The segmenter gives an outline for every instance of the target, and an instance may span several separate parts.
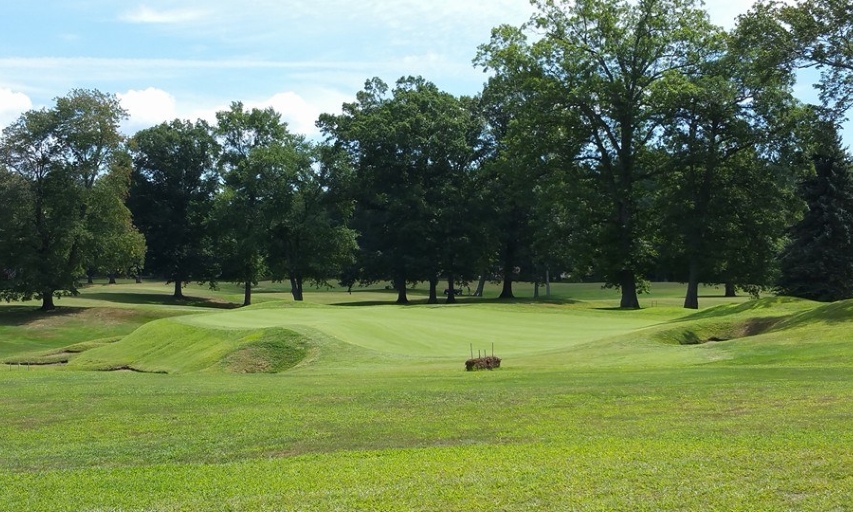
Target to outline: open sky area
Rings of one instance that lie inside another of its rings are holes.
[[[105,0],[35,0],[28,2],[0,2],[0,126],[6,126],[25,110],[51,105],[53,99],[75,88],[93,88],[118,95],[131,116],[123,128],[128,133],[176,118],[213,120],[215,112],[238,100],[251,107],[274,107],[296,132],[316,137],[314,122],[321,112],[338,112],[342,102],[351,101],[369,77],[377,76],[390,83],[405,75],[421,75],[452,94],[476,94],[481,88],[486,76],[471,64],[478,46],[488,41],[491,28],[501,24],[519,25],[528,19],[533,10],[526,0],[328,0],[320,2],[304,0],[148,0],[144,2]],[[730,28],[739,14],[745,13],[753,2],[741,0],[708,0],[705,6],[714,22]],[[797,91],[803,101],[817,101],[809,83],[804,82]],[[845,138],[849,144],[853,130],[847,128]]]

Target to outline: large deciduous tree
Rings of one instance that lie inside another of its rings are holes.
[[[300,136],[290,133],[280,115],[271,108],[246,110],[241,103],[234,103],[228,111],[218,112],[216,132],[220,139],[223,150],[219,160],[224,185],[216,201],[217,242],[225,278],[237,280],[244,284],[244,305],[251,304],[251,288],[264,274],[276,280],[290,280],[293,300],[303,301],[303,284],[307,279],[319,283],[338,274],[341,266],[348,262],[355,247],[354,235],[346,226],[350,201],[333,192],[335,167],[319,161],[319,149]]]
[[[116,274],[138,273],[144,266],[146,244],[144,236],[138,231],[133,222],[131,213],[126,204],[129,190],[132,170],[132,163],[129,154],[123,151],[117,153],[107,173],[93,184],[90,194],[87,228],[89,239],[86,263],[89,271],[105,272],[109,277],[110,283],[114,285]]]
[[[769,269],[786,222],[791,219],[793,201],[785,202],[791,195],[796,169],[780,159],[782,146],[797,143],[793,134],[800,110],[792,94],[793,74],[764,69],[754,55],[755,49],[744,45],[740,31],[729,35],[717,30],[702,52],[696,54],[695,72],[689,75],[673,74],[659,84],[655,91],[666,117],[660,139],[662,165],[667,169],[666,179],[659,181],[657,207],[661,221],[661,237],[667,261],[684,265],[686,272],[673,272],[676,277],[684,277],[688,284],[683,307],[697,309],[700,282],[712,282],[726,273],[726,280],[743,285],[768,285],[769,275],[755,272],[759,268]],[[768,240],[769,244],[759,245],[755,242]]]
[[[475,189],[471,183],[478,123],[473,111],[466,102],[438,90],[436,86],[419,77],[400,78],[393,90],[377,78],[368,81],[353,103],[344,104],[342,115],[322,115],[319,124],[336,149],[345,154],[353,173],[351,190],[356,201],[354,225],[359,231],[364,280],[391,278],[398,293],[397,303],[407,304],[407,283],[428,280],[433,301],[439,275],[447,276],[450,301],[456,279],[471,273],[472,247],[476,247],[477,232],[465,207],[472,202]]]
[[[634,2],[615,0],[579,0],[575,2],[561,1],[534,1],[537,10],[528,26],[538,30],[541,37],[529,46],[539,77],[532,83],[552,99],[552,107],[541,114],[566,119],[576,118],[578,123],[563,132],[565,143],[554,145],[555,150],[567,153],[562,159],[566,162],[576,160],[576,200],[585,206],[574,210],[585,217],[577,221],[584,228],[577,235],[593,238],[578,243],[597,250],[585,252],[586,259],[612,284],[622,289],[621,308],[638,308],[637,286],[651,266],[653,259],[651,200],[661,170],[651,148],[660,131],[664,115],[654,92],[657,85],[675,75],[695,72],[695,55],[703,50],[713,30],[704,11],[692,0],[641,0]],[[491,44],[484,49],[482,61],[498,73],[513,72],[504,64],[514,62],[503,57],[507,49],[518,46],[519,33],[506,29],[495,33]]]
[[[174,298],[183,298],[182,286],[191,281],[212,281],[217,275],[215,252],[208,223],[219,180],[215,165],[219,147],[208,124],[203,121],[194,122],[176,120],[137,132],[131,141],[134,166],[128,203],[136,224],[147,240],[146,268],[174,283]]]
[[[117,126],[125,114],[114,96],[91,90],[74,90],[64,97],[58,98],[53,108],[25,112],[18,120],[4,130],[0,144],[4,172],[16,175],[5,179],[6,192],[20,198],[25,203],[16,205],[14,218],[3,237],[15,239],[15,249],[0,247],[0,252],[12,252],[15,256],[5,262],[3,296],[6,300],[36,298],[42,300],[42,310],[54,309],[53,296],[76,293],[83,267],[91,257],[100,233],[94,228],[96,224],[113,226],[124,221],[114,218],[99,219],[97,206],[101,201],[122,202],[120,192],[101,183],[116,160],[116,152],[122,140]],[[133,227],[125,224],[128,232],[133,233]]]
[[[219,162],[224,187],[218,196],[215,215],[217,228],[216,236],[224,278],[242,283],[244,287],[244,306],[250,305],[252,288],[266,271],[266,259],[269,243],[270,221],[267,217],[270,212],[269,203],[281,166],[265,158],[274,149],[294,143],[295,137],[288,132],[286,125],[272,108],[246,110],[241,103],[233,103],[228,111],[217,112],[216,134],[221,141],[222,151]]]
[[[356,235],[346,224],[352,210],[352,201],[339,193],[336,175],[338,168],[323,160],[318,153],[322,149],[313,146],[300,137],[296,137],[292,144],[268,152],[265,157],[271,170],[269,202],[266,206],[269,234],[267,258],[273,279],[290,281],[292,297],[297,301],[303,300],[304,282],[311,281],[318,285],[325,284],[329,278],[338,276],[345,266],[352,264],[353,255],[357,248]]]

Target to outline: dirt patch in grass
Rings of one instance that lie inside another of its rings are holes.
[[[714,342],[721,342],[736,339],[757,336],[768,332],[784,321],[788,317],[758,317],[728,324],[710,326],[706,325],[700,325],[695,328],[675,331],[674,336],[679,345],[696,345]]]
[[[105,369],[101,371],[110,372],[138,373],[151,374],[165,374],[168,372],[162,371],[147,371],[132,367],[128,365],[125,365],[117,367]]]

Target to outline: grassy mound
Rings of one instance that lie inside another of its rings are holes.
[[[173,319],[163,319],[144,325],[118,342],[88,351],[70,361],[69,368],[92,370],[129,370],[154,373],[181,373],[220,369],[238,372],[276,372],[292,367],[304,358],[308,349],[309,342],[298,334],[282,329],[228,330],[208,328],[178,322]]]

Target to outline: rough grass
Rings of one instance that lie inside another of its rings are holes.
[[[664,303],[641,311],[608,311],[610,298],[585,288],[586,299],[502,305],[488,301],[433,307],[295,305],[277,300],[234,311],[179,305],[140,304],[143,309],[208,313],[154,320],[117,342],[86,349],[61,369],[0,367],[0,482],[0,509],[163,511],[220,510],[848,510],[853,492],[853,335],[853,302],[822,304],[779,298],[717,306],[694,313]],[[491,372],[464,372],[471,346],[490,350],[492,340],[503,367]],[[165,374],[79,371],[113,366],[170,372]],[[733,336],[729,341],[681,344],[688,332],[699,339]],[[348,294],[333,291],[320,303],[337,303]],[[383,297],[382,289],[362,293]]]

